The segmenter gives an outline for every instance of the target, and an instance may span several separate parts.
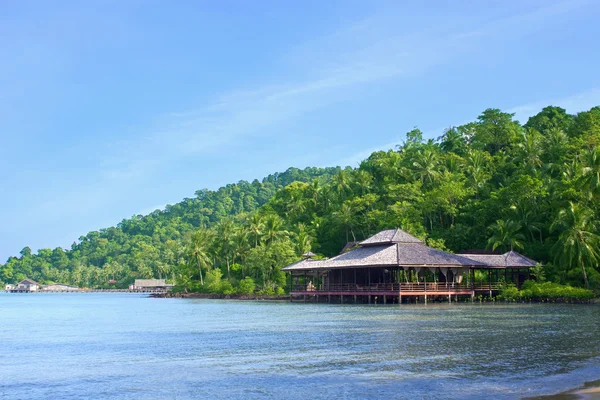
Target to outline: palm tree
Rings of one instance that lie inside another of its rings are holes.
[[[265,226],[263,217],[259,213],[255,213],[250,217],[248,226],[249,230],[254,237],[254,247],[256,248],[258,245],[258,240],[259,236],[263,233],[263,230]]]
[[[590,267],[598,263],[600,256],[599,248],[600,244],[600,237],[594,232],[596,228],[592,211],[588,209],[570,202],[568,207],[560,211],[556,219],[551,226],[551,230],[560,232],[558,240],[554,246],[553,251],[555,255],[555,262],[570,266],[575,265],[581,269],[586,288],[590,288],[586,269],[586,265]]]
[[[542,152],[541,141],[542,139],[540,133],[531,128],[521,133],[521,141],[518,145],[518,149],[517,162],[521,164],[531,175],[535,175],[543,164],[541,158]]]
[[[276,214],[270,214],[265,221],[265,235],[264,235],[267,239],[267,243],[270,244],[274,241],[288,234],[288,232],[283,229],[283,220]]]
[[[534,232],[539,233],[539,239],[541,244],[543,242],[542,233],[542,224],[536,219],[537,213],[533,212],[522,207],[517,207],[517,214],[521,224],[522,228],[527,231],[530,235],[533,243],[535,241]]]
[[[337,174],[333,176],[332,181],[333,189],[337,193],[340,203],[344,199],[346,195],[350,190],[350,179],[347,172],[344,170],[340,170]]]
[[[422,183],[431,183],[435,181],[439,175],[438,165],[439,163],[437,155],[433,150],[429,149],[418,151],[416,160],[413,163],[413,170],[417,178],[421,180]]]
[[[453,152],[457,154],[462,154],[466,146],[467,140],[459,130],[454,127],[452,127],[445,130],[444,135],[437,140],[441,140],[440,147],[443,151],[448,153]]]
[[[347,203],[342,204],[338,211],[333,214],[341,225],[342,224],[345,228],[346,236],[346,242],[349,242],[349,238],[348,234],[351,232],[355,242],[356,240],[352,227],[353,229],[355,215],[355,211],[354,207]]]
[[[220,220],[216,226],[216,230],[217,232],[219,249],[225,259],[227,268],[228,279],[230,279],[230,259],[232,251],[232,244],[235,227],[234,221],[230,218],[225,218]]]
[[[304,224],[300,223],[298,226],[298,233],[294,236],[296,236],[296,251],[299,256],[311,250],[312,238]]]
[[[594,198],[592,197],[600,193],[600,155],[597,148],[590,150],[587,149],[582,152],[582,163],[583,167],[581,170],[581,175],[579,179],[579,182],[583,188],[587,190],[588,199]]]
[[[488,246],[491,246],[493,250],[500,247],[504,250],[509,248],[511,251],[515,248],[523,248],[523,241],[525,240],[525,236],[519,232],[521,228],[521,224],[511,220],[507,220],[505,221],[500,219],[492,226],[493,234],[488,240]]]
[[[203,281],[202,268],[209,268],[211,261],[210,249],[211,243],[214,237],[211,231],[204,228],[197,231],[192,235],[188,250],[190,261],[197,264],[201,285],[203,285]]]
[[[357,170],[355,174],[354,173],[354,178],[357,186],[360,188],[361,194],[363,196],[370,190],[373,179],[371,175],[371,174],[366,171],[362,170]]]

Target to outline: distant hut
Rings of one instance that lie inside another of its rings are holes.
[[[129,285],[129,289],[135,291],[167,291],[172,289],[174,285],[166,283],[165,279],[136,279],[133,285]]]
[[[9,290],[12,293],[22,293],[37,292],[40,288],[40,284],[30,279],[26,279],[13,286],[13,288]]]

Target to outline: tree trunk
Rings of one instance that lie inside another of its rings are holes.
[[[586,271],[584,264],[582,263],[582,269],[585,285],[587,290],[588,288],[589,290],[589,282]]]
[[[227,255],[226,259],[227,267],[228,278],[230,281],[230,267],[229,258]]]
[[[201,285],[203,285],[203,278],[201,268],[201,266],[199,262],[198,265],[199,273]]]

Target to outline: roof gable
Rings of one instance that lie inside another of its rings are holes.
[[[415,237],[400,229],[393,229],[391,230],[385,230],[378,233],[359,243],[361,246],[380,245],[398,243],[423,243],[421,240]]]

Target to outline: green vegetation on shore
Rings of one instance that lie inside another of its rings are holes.
[[[165,277],[175,282],[180,290],[212,293],[281,294],[285,289],[285,277],[279,268],[298,259],[308,249],[323,256],[333,256],[349,241],[361,240],[382,229],[400,227],[427,241],[428,245],[455,252],[486,248],[505,250],[512,248],[544,264],[542,274],[552,282],[600,290],[600,228],[596,220],[600,209],[600,106],[572,116],[559,107],[547,107],[522,125],[513,119],[513,115],[496,109],[485,110],[474,122],[446,129],[436,140],[423,140],[421,131],[415,129],[407,133],[405,141],[394,150],[374,152],[356,168],[322,168],[293,169],[251,183],[243,181],[215,190],[199,190],[194,197],[144,216],[135,216],[112,227],[84,235],[68,249],[42,249],[34,253],[27,247],[0,267],[0,281],[11,283],[27,277],[43,282],[60,282],[89,287],[124,287],[136,278]],[[519,296],[534,296],[524,288]],[[549,284],[543,284],[543,290],[552,290]]]
[[[575,287],[549,282],[542,282],[526,281],[520,290],[513,285],[510,285],[502,289],[497,299],[507,301],[527,301],[550,302],[586,302],[594,298],[594,292],[587,289]]]

